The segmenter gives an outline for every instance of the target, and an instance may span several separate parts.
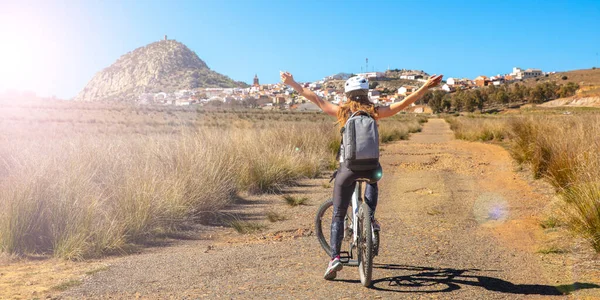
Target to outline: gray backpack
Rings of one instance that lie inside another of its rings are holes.
[[[340,162],[345,164],[350,170],[357,171],[373,170],[377,168],[379,164],[379,139],[378,128],[375,119],[370,116],[367,112],[361,111],[357,111],[350,116],[341,131],[342,135],[342,140],[340,152]]]

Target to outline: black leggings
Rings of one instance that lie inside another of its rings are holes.
[[[330,243],[332,252],[331,253],[332,258],[339,255],[344,231],[344,221],[351,199],[358,178],[374,178],[375,171],[360,171],[356,172],[349,169],[342,163],[337,172],[335,179],[333,198],[333,215],[331,229]],[[377,204],[378,192],[378,187],[376,182],[371,184],[367,184],[365,190],[365,201],[371,210],[371,218],[373,218]]]

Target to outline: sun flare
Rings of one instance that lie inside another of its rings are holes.
[[[0,48],[0,92],[11,89],[22,91],[31,91],[38,92],[41,88],[49,85],[48,81],[53,70],[56,66],[57,48],[56,42],[53,38],[53,33],[49,29],[32,22],[25,22],[16,18],[0,19],[0,37],[5,41]]]

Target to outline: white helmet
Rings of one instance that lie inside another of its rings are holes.
[[[369,88],[368,80],[365,78],[361,76],[356,76],[349,78],[345,83],[345,93],[346,93],[357,90],[368,90]]]

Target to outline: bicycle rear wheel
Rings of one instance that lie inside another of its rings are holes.
[[[370,210],[369,206],[365,203],[362,203],[359,209],[358,216],[358,241],[357,245],[358,251],[359,273],[362,285],[366,287],[370,286],[372,278],[373,256],[373,247],[372,224]]]
[[[330,244],[331,236],[331,225],[333,214],[333,199],[328,199],[319,208],[315,217],[315,232],[318,240],[320,244],[329,257],[331,256],[331,248]],[[342,243],[342,249],[339,251],[349,251],[347,246],[352,236],[351,217],[351,205],[350,205],[347,212],[344,224],[344,228],[346,228],[344,234],[344,239]]]

